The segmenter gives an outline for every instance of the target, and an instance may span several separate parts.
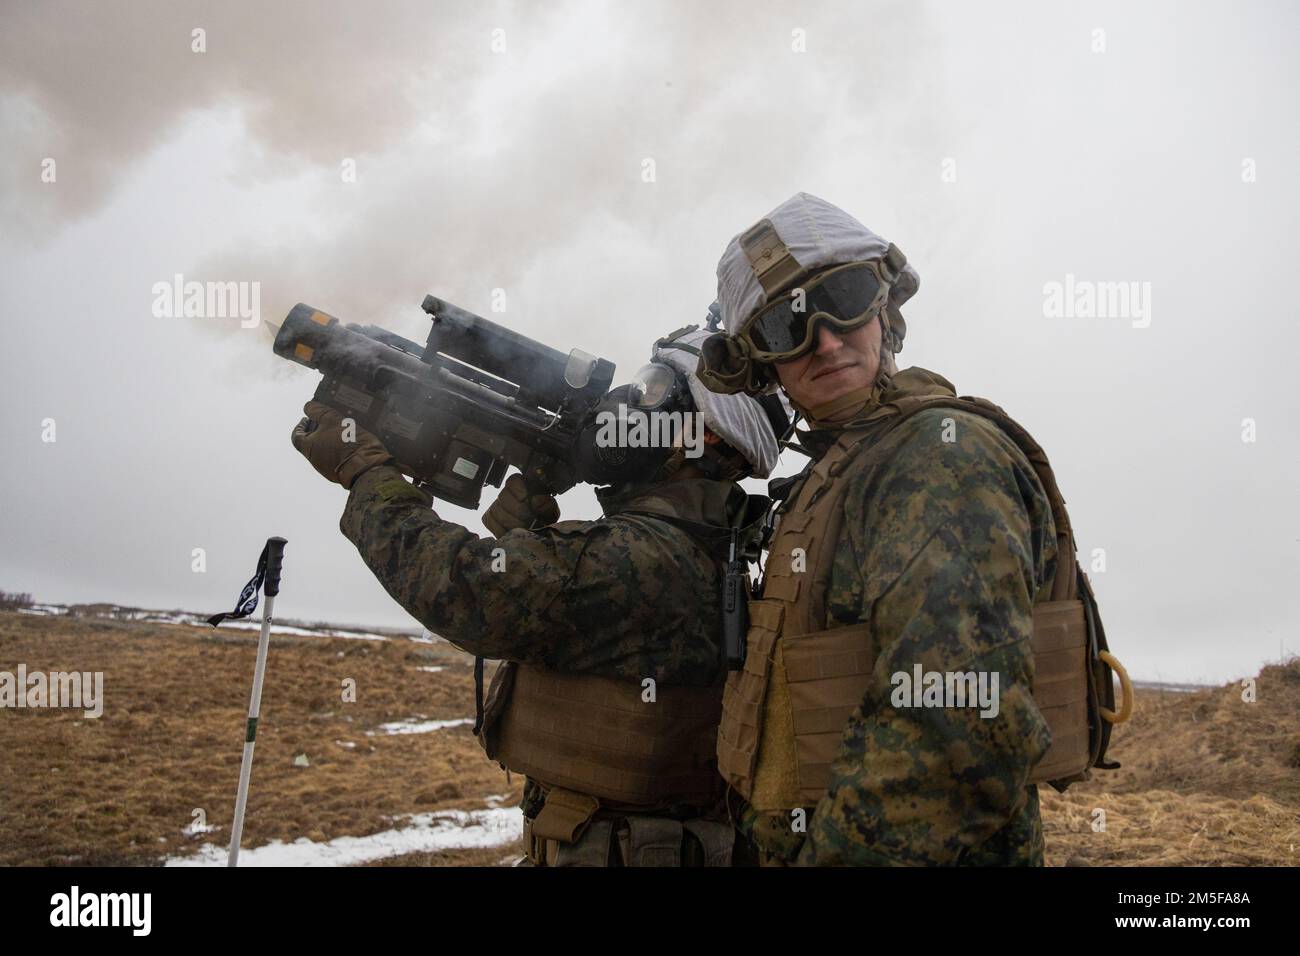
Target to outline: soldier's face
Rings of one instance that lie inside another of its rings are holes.
[[[806,409],[812,409],[874,383],[879,372],[883,330],[878,318],[848,333],[838,334],[823,323],[817,329],[817,345],[811,352],[792,361],[775,365],[780,384],[794,402]],[[857,410],[848,408],[842,415],[852,415]]]

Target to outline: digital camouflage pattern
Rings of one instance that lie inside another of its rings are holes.
[[[844,519],[828,585],[825,628],[869,622],[877,651],[870,688],[846,727],[827,793],[809,816],[807,838],[792,833],[790,823],[748,812],[742,828],[770,852],[800,864],[842,865],[1042,864],[1043,838],[1036,787],[1026,784],[1030,770],[1050,745],[1050,733],[1033,700],[1032,605],[1050,592],[1057,553],[1048,497],[1022,452],[993,422],[961,410],[933,408],[913,414],[860,452],[845,469]],[[893,707],[891,675],[912,672],[917,663],[927,672],[998,672],[1001,709],[994,718],[980,717],[979,708]],[[907,392],[953,394],[928,376],[912,377],[909,370],[897,375],[883,402]]]
[[[658,517],[623,513],[631,510],[671,515],[722,529],[743,510],[747,495],[736,483],[682,478],[648,487],[622,499],[602,494],[606,516],[596,521],[565,521],[537,531],[515,530],[497,538],[483,538],[436,515],[429,495],[405,480],[395,466],[378,466],[363,473],[354,484],[339,526],[392,597],[424,625],[466,651],[489,658],[537,664],[559,670],[691,686],[710,686],[721,678],[721,564],[685,530]]]

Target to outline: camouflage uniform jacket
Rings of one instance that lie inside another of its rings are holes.
[[[483,538],[436,515],[429,495],[405,480],[394,466],[380,466],[367,471],[355,482],[339,526],[391,596],[424,625],[464,650],[484,657],[543,665],[552,669],[691,686],[710,686],[721,679],[721,577],[724,570],[718,552],[660,514],[724,530],[744,512],[747,494],[735,483],[698,479],[668,481],[622,496],[600,495],[606,516],[596,521],[564,521],[538,531],[516,530],[497,538]]]
[[[810,816],[798,863],[830,865],[1042,864],[1043,840],[1036,787],[1026,783],[1031,768],[1047,749],[1051,735],[1033,700],[1032,604],[1049,593],[1057,556],[1049,500],[1024,454],[993,422],[959,409],[930,408],[912,415],[863,448],[844,470],[843,528],[835,545],[826,602],[825,628],[868,622],[877,653],[870,688],[846,726],[827,792]],[[895,673],[913,674],[918,663],[928,672],[998,672],[1000,704],[996,717],[981,718],[978,707],[896,707],[891,704]],[[954,394],[948,382],[919,368],[898,373],[863,415],[903,394]],[[823,455],[836,433],[814,433],[814,444]]]

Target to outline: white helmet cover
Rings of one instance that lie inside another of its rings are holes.
[[[652,360],[670,365],[685,373],[696,409],[702,414],[705,424],[739,453],[750,463],[755,477],[766,478],[775,467],[780,454],[780,448],[765,412],[755,399],[743,394],[722,395],[708,390],[697,378],[698,355],[681,348],[655,347]],[[712,333],[705,329],[698,329],[679,336],[672,341],[696,348]]]
[[[808,193],[800,192],[777,207],[766,216],[798,265],[808,272],[835,265],[884,257],[890,244],[837,206]],[[768,300],[740,243],[742,232],[730,240],[717,267],[718,295],[724,329],[733,336],[749,318]],[[891,291],[890,303],[898,308],[919,290],[919,275],[909,262]]]

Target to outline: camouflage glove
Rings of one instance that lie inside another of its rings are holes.
[[[496,500],[483,515],[483,523],[494,536],[499,537],[512,530],[519,529],[533,529],[552,524],[559,520],[560,512],[554,497],[544,494],[529,494],[522,475],[515,473],[508,478]]]
[[[294,428],[291,437],[294,446],[322,476],[349,489],[362,473],[373,466],[396,463],[378,439],[353,423],[351,430],[353,441],[345,441],[344,419],[337,411],[319,402],[309,401],[304,407],[305,417]]]

